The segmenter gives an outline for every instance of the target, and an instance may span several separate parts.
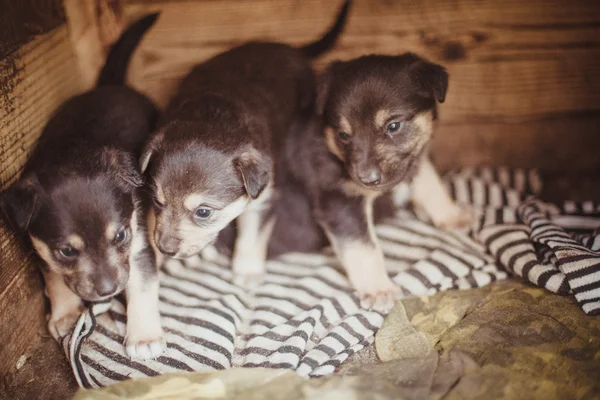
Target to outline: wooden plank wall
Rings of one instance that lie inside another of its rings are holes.
[[[14,53],[21,46],[37,35],[43,34],[65,22],[65,17],[61,0],[21,0],[19,1],[3,1],[0,5],[0,42],[0,60],[4,60],[8,55]]]
[[[433,147],[436,162],[444,170],[463,163],[476,164],[493,162],[525,167],[536,166],[555,171],[564,167],[582,171],[599,168],[600,160],[589,152],[600,144],[600,136],[596,133],[600,125],[600,0],[425,0],[355,0],[346,31],[335,51],[317,61],[319,68],[332,59],[347,59],[369,53],[397,54],[407,51],[414,51],[446,66],[451,74],[450,91],[440,113],[440,126]],[[196,63],[243,41],[259,38],[301,44],[318,37],[330,24],[340,1],[303,0],[222,0],[218,1],[130,0],[125,10],[131,17],[149,10],[162,10],[163,14],[142,45],[137,66],[130,75],[134,85],[147,93],[160,104],[164,104],[180,78]]]
[[[0,184],[3,189],[16,179],[33,148],[47,120],[59,104],[80,90],[78,74],[65,25],[46,34],[39,36],[12,56],[14,67],[10,76],[2,75],[0,79],[11,84],[0,98]],[[8,233],[7,227],[0,221],[0,376],[4,375],[14,364],[15,359],[25,350],[28,344],[44,324],[43,310],[44,304],[41,281],[33,258],[30,253],[23,250],[14,236]]]
[[[65,16],[62,0],[37,1],[28,0],[10,5],[0,17],[4,23],[0,39],[0,190],[6,188],[18,178],[24,164],[34,148],[46,122],[59,105],[69,98],[91,87],[104,58],[107,47],[118,35],[121,27],[116,18],[119,4],[110,0],[65,0],[65,7],[71,15],[68,28],[65,23]],[[41,279],[32,252],[10,233],[0,219],[0,378],[0,393],[2,385],[8,383],[16,361],[40,333],[45,335],[45,304]]]
[[[66,47],[67,55],[71,53],[68,46],[60,46],[61,42],[66,43],[67,33],[65,29],[48,32],[64,23],[65,19],[60,0],[50,0],[42,3],[33,1],[4,2],[0,16],[0,102],[0,191],[13,182],[31,151],[45,121],[53,110],[55,101],[61,101],[73,91],[73,81],[67,74],[72,70],[64,53]],[[44,318],[43,314],[44,304],[41,281],[30,253],[25,252],[0,220],[0,378],[0,391],[9,378],[8,373],[43,325]]]

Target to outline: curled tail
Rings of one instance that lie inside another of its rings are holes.
[[[134,51],[140,41],[146,32],[155,22],[160,13],[153,13],[145,16],[131,25],[126,30],[111,48],[108,55],[104,66],[101,71],[97,82],[97,86],[108,85],[124,85],[129,62]]]
[[[335,23],[323,37],[316,41],[300,48],[300,49],[308,58],[316,58],[332,48],[344,28],[346,21],[348,12],[352,2],[352,0],[345,0],[345,1],[338,13]]]

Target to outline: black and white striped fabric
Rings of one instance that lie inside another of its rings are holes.
[[[519,206],[516,213],[522,224],[497,224],[484,227],[480,233],[480,237],[501,265],[514,274],[558,294],[564,295],[572,293],[584,312],[589,315],[600,315],[600,230],[600,214],[590,212],[583,214],[565,213],[565,208],[561,209],[532,199]],[[591,209],[597,210],[597,206],[587,202]],[[566,209],[570,208],[573,203],[568,203]]]
[[[124,299],[118,298],[109,303],[95,305],[81,316],[72,334],[61,341],[79,384],[85,387],[101,387],[129,378],[151,376],[168,372],[222,369],[237,366],[293,369],[302,376],[315,377],[330,374],[350,355],[371,343],[384,318],[381,313],[361,309],[356,296],[333,254],[326,251],[321,254],[290,254],[268,262],[266,282],[250,293],[233,284],[228,259],[217,253],[184,261],[168,260],[161,270],[160,311],[167,342],[167,353],[155,360],[132,361],[125,354],[123,344],[126,319]],[[539,215],[527,211],[528,203],[523,203],[527,196],[539,193],[542,184],[536,172],[504,169],[465,169],[449,175],[446,182],[458,201],[470,205],[481,215],[470,235],[445,232],[434,228],[406,210],[399,210],[397,217],[375,228],[385,254],[388,271],[405,296],[430,295],[443,290],[481,287],[507,276],[506,270],[498,265],[497,260],[511,272],[525,277],[560,293],[575,292],[578,296],[580,287],[573,284],[579,275],[565,272],[569,287],[553,275],[533,272],[534,266],[525,268],[521,260],[531,248],[506,251],[536,237],[531,255],[542,268],[556,264],[564,255],[555,247],[568,239],[547,240],[546,231],[535,231],[520,222],[521,218],[536,226]],[[568,240],[583,241],[578,251],[594,251],[598,244],[585,232],[577,232],[578,236]],[[588,221],[599,208],[588,208],[590,216],[571,215]],[[535,206],[538,213],[547,211],[545,207]],[[570,263],[579,262],[585,258],[577,256]],[[472,239],[480,234],[482,242]]]
[[[485,169],[465,169],[453,175],[449,182],[451,190],[457,201],[485,210],[473,232],[495,258],[498,264],[508,272],[560,295],[573,294],[584,312],[589,315],[600,315],[600,205],[590,201],[584,202],[567,201],[562,207],[540,201],[537,197],[541,190],[541,180],[535,170],[526,171],[501,168]]]

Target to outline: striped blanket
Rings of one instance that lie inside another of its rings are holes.
[[[216,252],[183,261],[167,260],[161,269],[160,310],[167,341],[167,352],[159,358],[142,362],[130,360],[124,353],[123,343],[126,319],[124,299],[120,297],[109,303],[95,304],[82,314],[71,335],[62,339],[61,344],[71,364],[78,383],[85,387],[101,387],[129,378],[142,377],[177,371],[193,371],[256,366],[291,369],[303,376],[316,377],[332,373],[350,355],[371,343],[385,316],[377,312],[360,309],[356,296],[331,251],[320,254],[289,254],[268,262],[266,281],[250,293],[233,284],[229,260]],[[388,271],[405,296],[430,295],[443,290],[482,287],[513,273],[559,294],[573,293],[585,312],[592,315],[600,311],[600,262],[597,258],[600,239],[592,231],[600,225],[600,209],[592,204],[567,204],[563,209],[530,199],[541,191],[541,182],[536,171],[485,169],[463,169],[449,175],[445,181],[457,201],[472,206],[481,216],[467,235],[437,230],[407,210],[399,210],[397,217],[378,226],[376,230],[386,257]]]

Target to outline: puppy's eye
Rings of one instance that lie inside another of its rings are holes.
[[[124,228],[123,228],[117,232],[114,238],[114,242],[118,244],[126,241],[128,237],[128,231]]]
[[[391,122],[387,127],[387,132],[391,134],[398,132],[403,127],[404,123],[395,121],[396,122]]]
[[[155,198],[153,198],[153,203],[156,209],[160,210],[164,209],[165,205],[159,201]]]
[[[346,132],[340,131],[339,133],[338,131],[338,136],[339,140],[345,143],[349,141],[351,137]]]
[[[78,251],[72,247],[70,246],[66,246],[68,247],[61,248],[59,251],[60,255],[66,258],[74,258],[78,255]]]
[[[200,219],[205,219],[209,217],[212,213],[212,210],[208,208],[204,207],[199,207],[201,208],[197,208],[194,212],[195,217],[199,218]]]

